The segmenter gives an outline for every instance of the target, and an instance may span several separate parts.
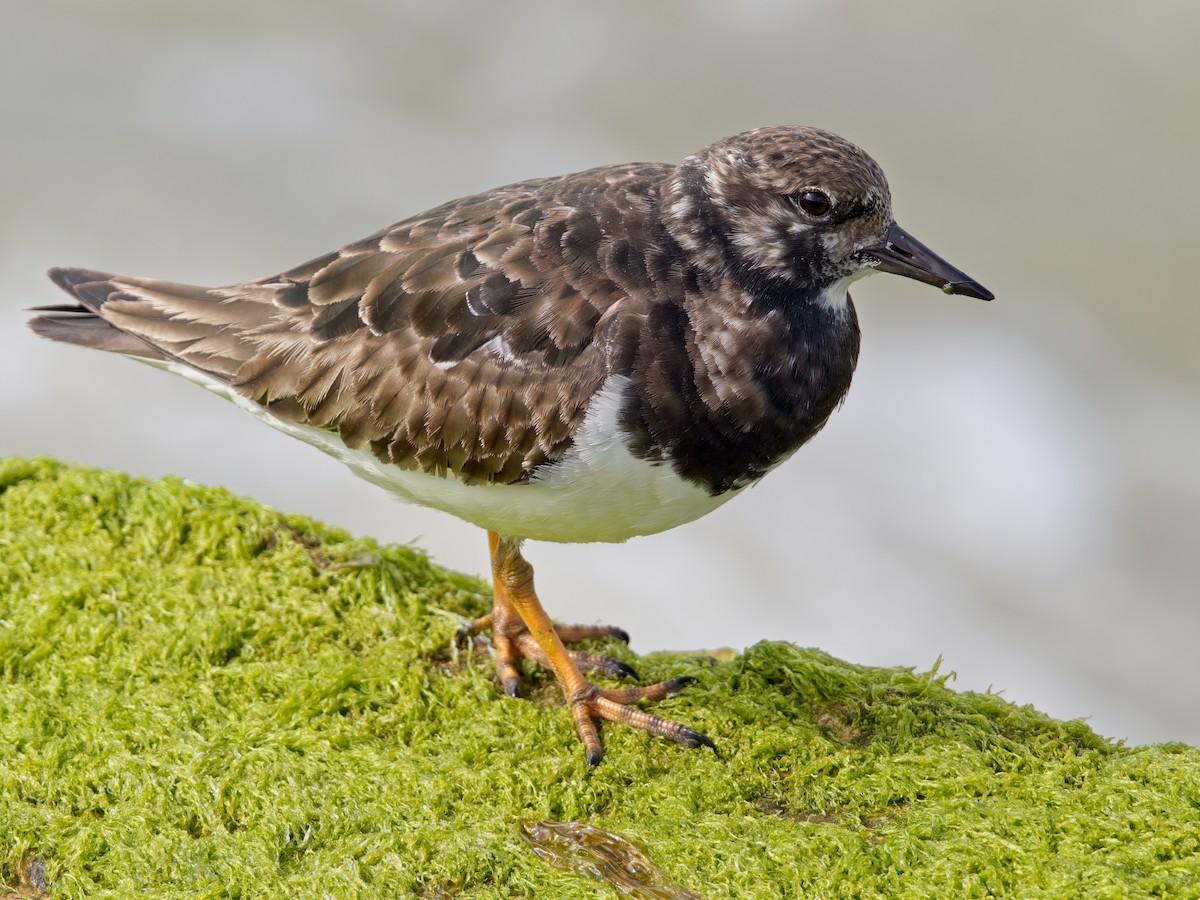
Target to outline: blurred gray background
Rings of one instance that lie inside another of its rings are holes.
[[[624,624],[637,650],[741,647],[763,638],[786,639],[866,664],[929,667],[940,654],[962,689],[994,689],[1060,717],[1088,717],[1099,732],[1137,742],[1200,739],[1196,643],[1200,627],[1200,319],[1193,272],[1200,230],[1200,5],[1191,3],[677,2],[551,3],[221,2],[5,2],[0,15],[0,454],[40,454],[152,476],[170,473],[217,485],[390,542],[416,542],[452,568],[486,572],[484,534],[441,513],[400,505],[316,451],[277,434],[193,385],[123,359],[42,342],[25,330],[23,306],[62,300],[42,270],[63,263],[214,285],[269,275],[443,200],[519,179],[632,160],[677,160],[717,138],[762,124],[809,123],[839,131],[871,152],[889,173],[900,223],[998,294],[989,305],[895,278],[872,277],[854,289],[864,332],[862,363],[848,401],[819,438],[757,488],[699,523],[622,546],[530,545],[543,599],[558,620]]]

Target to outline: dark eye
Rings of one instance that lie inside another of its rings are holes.
[[[796,201],[803,211],[814,217],[821,217],[827,214],[831,209],[832,203],[827,194],[817,190],[807,190],[795,196]]]

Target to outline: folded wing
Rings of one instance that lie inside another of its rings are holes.
[[[352,448],[367,446],[381,459],[398,466],[479,481],[513,483],[566,453],[589,400],[610,373],[624,367],[622,356],[656,297],[662,273],[634,247],[656,246],[647,233],[658,228],[656,190],[667,168],[636,164],[529,182],[449,203],[269,279],[212,289],[78,269],[54,269],[50,274],[80,305],[43,308],[30,326],[45,337],[153,360],[179,362],[219,379],[278,418],[334,431]]]

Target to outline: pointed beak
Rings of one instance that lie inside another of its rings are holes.
[[[947,262],[896,224],[892,224],[882,243],[865,249],[861,252],[878,261],[875,267],[878,271],[901,275],[941,288],[945,293],[962,295],[988,301],[994,299],[994,295],[980,284]]]

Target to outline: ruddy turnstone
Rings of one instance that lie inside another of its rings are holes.
[[[535,595],[532,569],[521,554],[522,541],[614,542],[679,526],[714,510],[773,469],[822,428],[847,391],[859,352],[859,327],[847,287],[873,270],[895,273],[971,297],[989,300],[993,295],[895,224],[886,176],[870,155],[833,133],[809,127],[769,127],[722,139],[677,164],[627,164],[523,182],[443,204],[275,277],[211,289],[68,267],[48,273],[77,303],[40,308],[30,327],[47,338],[128,355],[192,379],[273,426],[318,447],[404,500],[444,510],[488,530],[494,588],[494,610],[473,625],[492,629],[497,676],[506,693],[517,694],[521,656],[550,669],[561,685],[590,764],[603,756],[596,720],[620,722],[695,748],[713,742],[691,728],[634,707],[676,693],[689,678],[621,689],[598,689],[583,673],[634,676],[630,667],[609,657],[565,649],[564,641],[625,634],[616,628],[554,626]]]

